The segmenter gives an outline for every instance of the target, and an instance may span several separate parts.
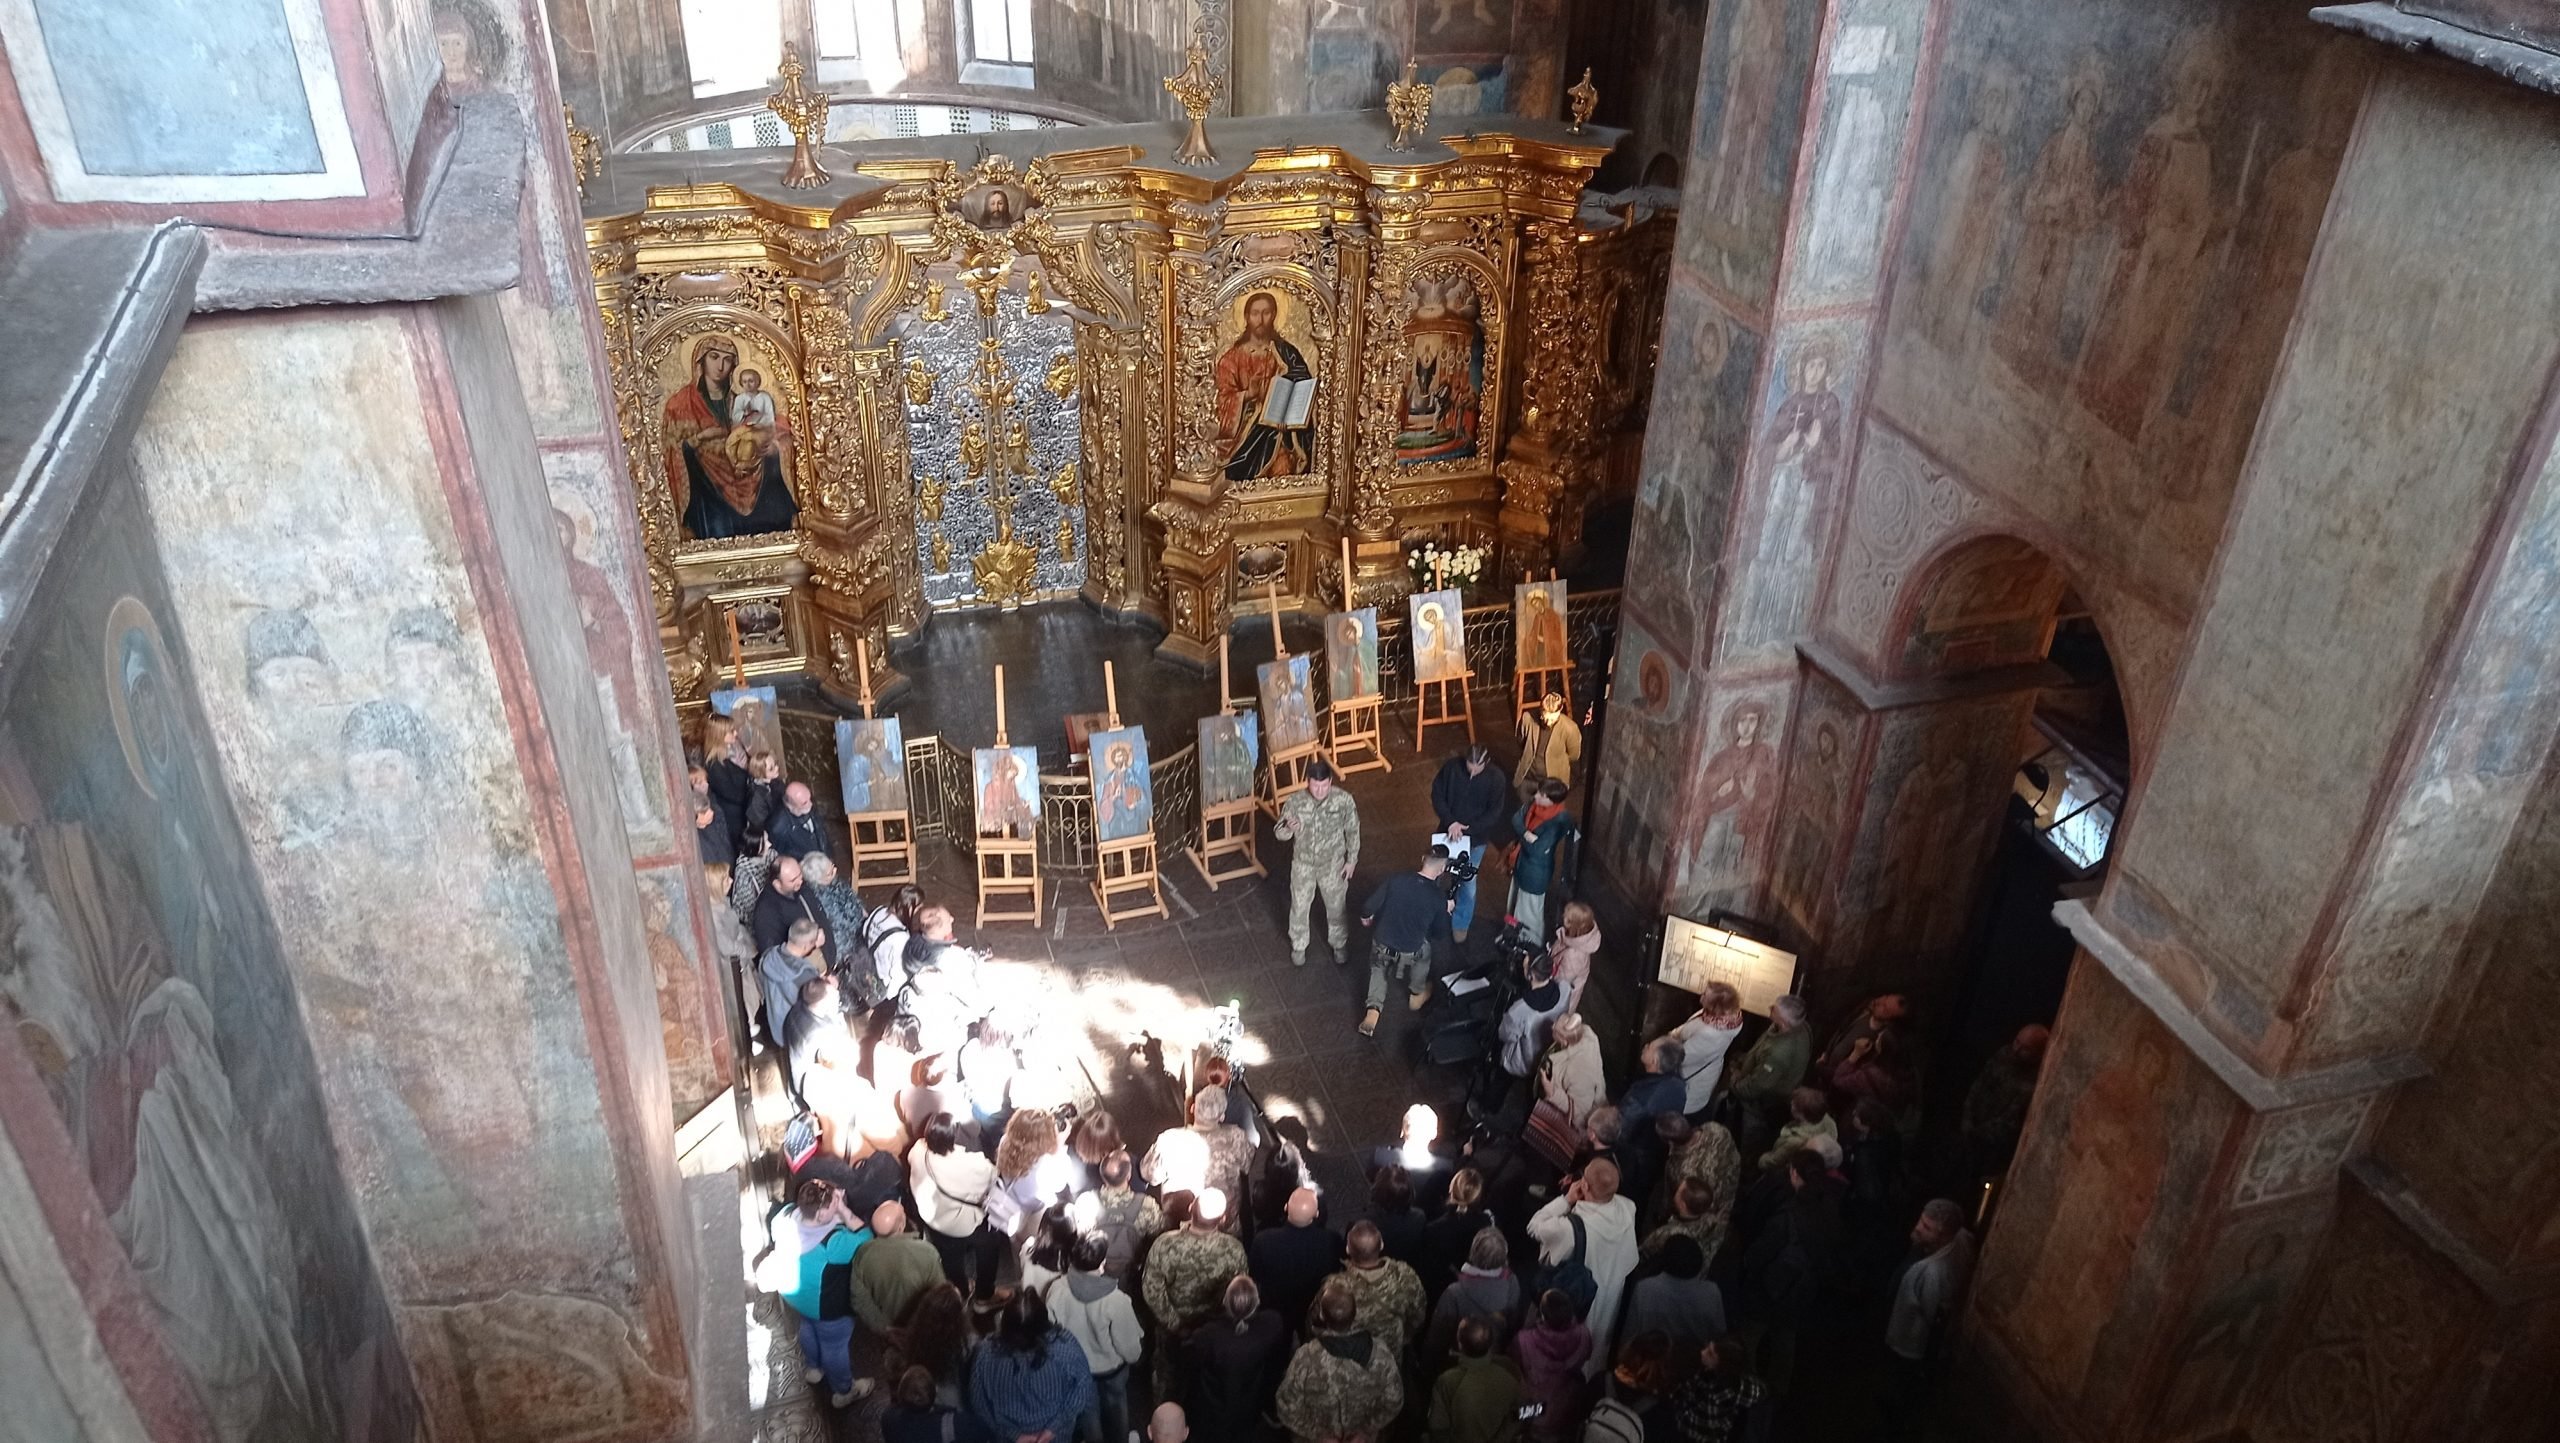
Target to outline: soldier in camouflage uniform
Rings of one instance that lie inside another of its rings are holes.
[[[1147,1254],[1143,1272],[1142,1298],[1158,1324],[1155,1377],[1157,1397],[1169,1396],[1173,1383],[1171,1365],[1182,1339],[1202,1322],[1222,1312],[1227,1283],[1248,1270],[1244,1245],[1222,1228],[1228,1201],[1217,1189],[1203,1189],[1195,1198],[1193,1214],[1183,1228],[1158,1237]]]
[[[1283,804],[1273,834],[1280,840],[1294,842],[1290,879],[1291,905],[1289,932],[1293,965],[1304,966],[1310,938],[1309,906],[1320,895],[1325,908],[1328,940],[1336,966],[1345,962],[1348,942],[1348,883],[1356,865],[1360,844],[1360,823],[1353,798],[1339,786],[1331,764],[1319,759],[1308,766],[1306,787]]]
[[[1298,1443],[1333,1443],[1337,1440],[1377,1440],[1403,1409],[1404,1393],[1396,1355],[1355,1324],[1358,1302],[1338,1277],[1328,1282],[1309,1312],[1313,1335],[1293,1355],[1277,1396],[1277,1416]]]
[[[1373,1222],[1364,1220],[1352,1226],[1345,1239],[1346,1268],[1329,1281],[1348,1287],[1356,1302],[1354,1326],[1369,1333],[1390,1358],[1400,1358],[1406,1346],[1416,1337],[1429,1309],[1426,1293],[1413,1267],[1385,1255],[1382,1234]]]
[[[1666,1220],[1674,1213],[1673,1201],[1682,1181],[1693,1178],[1706,1185],[1712,1198],[1707,1213],[1718,1220],[1729,1218],[1737,1195],[1740,1171],[1740,1152],[1730,1132],[1719,1123],[1692,1124],[1679,1114],[1663,1114],[1654,1123],[1668,1150],[1663,1175],[1655,1187],[1647,1216]]]

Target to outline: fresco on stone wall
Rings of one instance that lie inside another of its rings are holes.
[[[709,1101],[722,1091],[722,1061],[710,1051],[727,1032],[726,1020],[714,1014],[719,998],[690,960],[687,949],[696,934],[681,863],[676,867],[638,871],[642,910],[672,1094],[681,1109],[689,1103]]]
[[[1806,222],[1788,289],[1791,304],[1807,305],[1861,299],[1871,292],[1879,276],[1888,210],[1909,121],[1925,3],[1921,0],[1848,0],[1835,8],[1834,37],[1825,68],[1820,154],[1811,183]]]
[[[1697,914],[1734,900],[1762,867],[1776,813],[1781,776],[1785,697],[1783,688],[1763,687],[1733,695],[1715,710],[1705,763],[1689,789],[1692,811],[1685,824],[1689,836],[1680,883],[1683,910]]]
[[[1996,1233],[1976,1288],[1977,1306],[2017,1361],[2057,1403],[2080,1416],[2099,1417],[2131,1400],[2138,1378],[2134,1351],[2147,1346],[2181,1259],[2164,1240],[2188,1237],[2205,1204],[2200,1187],[2237,1103],[2142,1006],[2085,956],[2078,960]]]
[[[1820,937],[1824,908],[1831,898],[1830,873],[1845,815],[1859,736],[1862,709],[1845,689],[1818,672],[1807,675],[1797,718],[1770,887],[1772,904],[1806,941]]]
[[[2280,1320],[2281,1308],[2305,1268],[2309,1243],[2325,1223],[2324,1209],[2253,1215],[2228,1227],[2212,1245],[2203,1270],[2204,1285],[2167,1364],[2152,1436],[2181,1438],[2208,1434],[2230,1425],[2247,1395],[2250,1367],[2264,1341]]]
[[[1318,113],[1372,108],[1381,103],[1388,77],[1389,53],[1374,31],[1376,0],[1321,0],[1327,8],[1317,18],[1308,42],[1307,110]]]
[[[1842,883],[1842,896],[1859,912],[1859,934],[1873,944],[1920,956],[1955,947],[1970,919],[1971,900],[1993,832],[2001,821],[2011,775],[2025,752],[2015,703],[1997,696],[1970,704],[1888,713],[1871,769],[1856,855]]]
[[[1925,445],[1965,474],[2051,522],[2120,539],[2126,566],[2168,596],[2191,597],[2200,585],[2321,217],[2369,56],[2279,9],[2179,0],[2110,12],[2103,43],[2019,0],[1954,10],[1899,262],[1879,403]]]
[[[1858,332],[1848,323],[1819,323],[1780,338],[1752,463],[1759,477],[1743,520],[1750,540],[1738,550],[1735,573],[1726,586],[1719,623],[1718,666],[1785,658],[1806,628],[1818,574],[1821,539],[1840,490],[1849,443],[1844,431],[1848,392],[1854,384],[1848,360]]]
[[[1412,0],[1414,49],[1419,53],[1503,52],[1510,46],[1513,0]]]
[[[1495,56],[1441,57],[1424,60],[1417,75],[1433,87],[1432,115],[1434,122],[1450,118],[1500,115],[1504,112],[1507,94],[1505,57]]]
[[[1694,657],[1716,574],[1727,505],[1750,420],[1750,393],[1762,346],[1758,334],[1730,319],[1713,300],[1675,276],[1668,289],[1657,388],[1642,461],[1624,601],[1684,663]]]
[[[1941,559],[1914,601],[1906,625],[1898,669],[1909,676],[1951,676],[1991,667],[2033,662],[2045,657],[2055,616],[2067,585],[2063,573],[2033,545],[2015,538],[1994,536],[1965,543]]]
[[[1823,5],[1814,0],[1737,0],[1711,8],[1687,165],[1678,241],[1680,263],[1738,298],[1755,304],[1768,296],[1775,282],[1785,210],[1792,193],[1809,79]]]
[[[151,1327],[222,1443],[284,1438],[406,1439],[416,1427],[410,1383],[334,1149],[293,986],[186,668],[162,627],[172,610],[133,490],[121,480],[56,556],[61,585],[16,644],[0,734],[0,1015],[51,1099],[114,1239],[124,1248]],[[36,1170],[38,1190],[78,1185]],[[296,662],[272,661],[279,683]]]
[[[597,515],[584,501],[554,493],[554,516],[566,573],[586,642],[586,652],[605,724],[617,796],[636,854],[668,851],[672,835],[661,757],[653,745],[644,752],[641,739],[652,737],[657,696],[641,689],[645,652],[633,605],[615,579],[628,571],[618,566],[609,571],[598,559],[613,555],[611,537],[600,535]]]
[[[1596,798],[1591,830],[1595,843],[1621,881],[1638,894],[1650,893],[1660,882],[1675,790],[1663,782],[1680,774],[1683,721],[1689,704],[1689,672],[1686,658],[1664,647],[1635,616],[1622,618],[1615,657],[1603,751],[1605,762],[1595,773]]]

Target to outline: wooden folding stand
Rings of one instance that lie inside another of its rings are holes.
[[[1000,834],[980,835],[976,841],[978,900],[976,924],[982,927],[990,922],[1024,921],[1038,927],[1043,917],[1043,883],[1039,875],[1036,837],[1017,836],[1010,826]],[[994,746],[999,749],[1008,747],[1003,666],[995,667],[996,727]]]
[[[1539,703],[1546,692],[1552,690],[1564,699],[1567,711],[1571,711],[1570,666],[1568,659],[1568,664],[1550,668],[1515,668],[1515,713],[1528,711]],[[1515,636],[1514,643],[1516,653],[1525,640]],[[1524,571],[1523,580],[1524,585],[1532,580],[1531,574]],[[1549,581],[1557,580],[1557,572],[1551,567]]]
[[[1360,697],[1329,697],[1327,755],[1338,774],[1349,775],[1375,769],[1392,769],[1384,749],[1382,734],[1382,697],[1374,692]],[[1342,540],[1343,582],[1343,606],[1346,613],[1354,610],[1354,588],[1350,540]]]
[[[1267,869],[1258,859],[1257,813],[1260,808],[1256,798],[1248,797],[1214,805],[1202,800],[1197,838],[1186,853],[1213,892],[1226,880],[1267,876]],[[1220,636],[1221,712],[1232,716],[1237,710],[1230,695],[1229,638]]]
[[[851,836],[852,882],[856,884],[901,884],[916,881],[916,856],[910,812],[903,809],[846,814]],[[864,720],[874,720],[874,701],[868,665],[867,639],[856,638],[857,658],[860,675],[860,703]],[[902,755],[895,760],[903,775],[906,760]]]
[[[1431,727],[1463,724],[1471,744],[1477,740],[1468,686],[1472,676],[1471,667],[1454,677],[1428,681],[1417,679],[1417,712],[1415,736],[1417,754],[1424,749],[1427,732]],[[1434,591],[1445,589],[1445,573],[1435,567]]]
[[[1273,749],[1266,752],[1266,768],[1258,783],[1259,802],[1275,819],[1283,802],[1306,786],[1306,769],[1323,754],[1323,743],[1320,739],[1286,751]],[[1275,653],[1275,664],[1284,666],[1292,658],[1285,645],[1276,594],[1276,581],[1266,581],[1270,623]],[[1266,748],[1271,741],[1266,724]]]
[[[1151,916],[1170,917],[1159,881],[1157,844],[1152,827],[1146,836],[1106,842],[1097,840],[1097,864],[1090,888],[1107,929],[1116,929],[1116,922]],[[1105,661],[1107,731],[1117,731],[1121,725],[1116,702],[1116,683],[1112,663]],[[1098,789],[1103,779],[1095,774],[1091,781]],[[1097,831],[1099,820],[1097,793]]]

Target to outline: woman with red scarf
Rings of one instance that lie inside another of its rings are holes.
[[[1545,908],[1548,895],[1569,858],[1568,847],[1578,835],[1575,820],[1562,805],[1569,789],[1563,780],[1551,777],[1513,817],[1513,828],[1519,835],[1513,865],[1513,885],[1509,909],[1530,940],[1543,944],[1545,937]]]

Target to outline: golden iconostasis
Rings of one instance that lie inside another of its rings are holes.
[[[967,152],[830,150],[824,189],[784,190],[777,156],[617,156],[608,169],[619,202],[591,203],[587,229],[621,421],[679,699],[701,698],[717,678],[810,674],[850,698],[866,651],[876,693],[895,682],[891,647],[937,612],[1077,596],[1165,627],[1164,655],[1208,662],[1239,604],[1337,609],[1349,584],[1368,605],[1409,588],[1406,549],[1428,543],[1491,546],[1501,573],[1545,568],[1568,550],[1649,382],[1671,228],[1580,209],[1613,133],[1519,119],[1392,153],[1378,116],[1295,117],[1288,144],[1241,145],[1209,175],[1169,166],[1160,126],[1012,133]],[[1278,124],[1231,122],[1251,140]]]

